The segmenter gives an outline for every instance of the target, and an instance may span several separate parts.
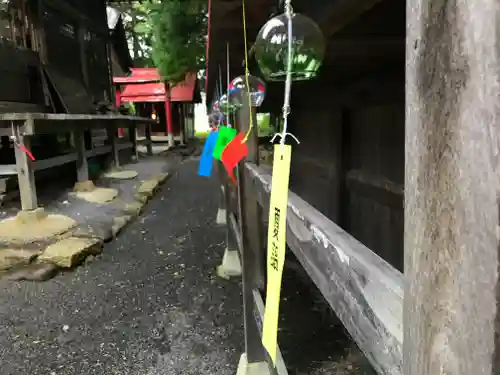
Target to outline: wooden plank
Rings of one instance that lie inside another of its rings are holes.
[[[0,165],[0,176],[17,175],[17,169],[16,164],[10,164],[6,165]]]
[[[33,167],[35,171],[42,170],[66,164],[77,161],[77,152],[62,155],[51,158],[40,160],[33,162]],[[85,152],[86,159],[96,156],[103,155],[110,153],[112,149],[108,144],[104,146],[96,147],[92,149]],[[128,142],[124,143],[118,143],[117,147],[119,151],[133,147],[131,143]],[[0,176],[3,170],[0,167]],[[6,172],[11,170],[9,169],[5,169]],[[12,174],[17,174],[17,171]]]
[[[19,112],[39,112],[43,110],[43,108],[41,105],[30,103],[11,102],[7,101],[0,101],[0,113],[5,113],[14,111]]]
[[[70,153],[51,158],[40,160],[33,162],[33,167],[35,171],[42,170],[66,164],[73,162],[77,160],[77,153]]]
[[[123,126],[123,122],[142,123],[150,123],[149,119],[131,116],[86,115],[51,114],[35,113],[14,113],[0,114],[0,131],[6,128],[10,129],[12,121],[25,123],[20,126],[20,132],[25,135],[46,134],[58,133],[71,131],[76,128],[83,127],[87,129],[91,128],[102,129],[110,127],[116,128]],[[55,125],[53,121],[65,123]]]
[[[36,120],[41,120],[64,121],[70,120],[75,121],[103,120],[114,121],[137,121],[143,123],[148,123],[152,124],[157,122],[156,121],[148,118],[127,115],[109,114],[78,114],[56,113],[41,113],[43,112],[35,113],[12,112],[10,113],[4,113],[0,114],[0,121],[13,121]]]
[[[370,198],[382,204],[400,209],[403,208],[403,203],[404,187],[389,180],[375,175],[371,175],[361,170],[350,170],[346,176],[346,183],[347,187],[350,191],[354,191],[362,195]]]
[[[405,234],[405,269],[406,285],[404,307],[404,375],[434,374],[487,375],[500,373],[500,314],[498,272],[499,179],[498,84],[500,35],[498,31],[500,8],[497,0],[472,0],[455,2],[419,0],[407,3],[406,117]]]
[[[386,262],[327,218],[290,190],[287,217],[287,242],[302,265],[365,355],[379,374],[388,375],[402,374],[402,352],[403,334],[402,327],[403,275]],[[252,179],[257,199],[268,210],[270,197],[271,173],[253,164],[246,164],[247,174]]]
[[[245,352],[247,356],[248,363],[265,362],[266,357],[254,316],[254,309],[253,290],[260,286],[262,287],[264,282],[262,266],[261,262],[263,250],[259,219],[259,208],[252,187],[251,179],[245,178],[241,165],[237,167],[238,185],[238,215],[243,245],[241,261],[242,265],[244,328],[245,332]],[[249,120],[252,115],[255,128],[247,142],[248,152],[246,159],[258,163],[258,142],[257,125],[255,111],[248,106],[248,100],[243,99],[244,104],[237,115],[237,127],[240,132],[246,133],[249,129]]]

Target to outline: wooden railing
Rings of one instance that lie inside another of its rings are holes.
[[[402,349],[403,277],[401,273],[322,214],[299,196],[290,191],[288,201],[287,228],[287,244],[359,347],[379,374],[390,375],[402,374]],[[265,232],[264,221],[268,214],[271,185],[271,169],[259,166],[257,131],[248,141],[249,155],[237,169],[238,183],[237,187],[225,177],[225,172],[220,171],[222,198],[226,211],[228,249],[238,249],[242,266],[245,338],[245,349],[248,362],[268,361],[261,342],[263,302],[260,291],[265,287],[265,264],[266,254],[264,236]],[[256,116],[243,106],[238,116],[237,127],[239,131],[247,131],[249,115]],[[278,363],[276,369],[270,369],[271,373],[287,374],[286,366],[278,349]]]

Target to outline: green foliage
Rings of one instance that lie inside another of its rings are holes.
[[[162,78],[172,86],[184,80],[187,73],[197,72],[204,67],[207,18],[207,0],[142,0],[144,1],[122,4],[118,8],[123,12],[124,25],[134,61],[135,67],[147,67],[156,66],[159,70]]]
[[[111,5],[117,8],[122,12],[122,17],[128,44],[130,48],[135,67],[153,67],[154,65],[151,56],[152,35],[153,33],[151,25],[150,5],[151,1],[145,1],[141,2],[135,2],[115,4]]]
[[[158,68],[163,79],[172,86],[184,80],[187,73],[199,71],[203,66],[205,50],[207,16],[207,0],[164,0],[160,2],[150,2],[149,6],[151,17],[153,35],[152,42],[152,57],[155,64]]]

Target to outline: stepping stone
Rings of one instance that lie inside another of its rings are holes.
[[[82,191],[74,193],[73,192],[74,196],[80,199],[85,200],[92,203],[103,204],[110,202],[115,199],[118,195],[118,190],[110,188],[97,187],[91,191]]]
[[[95,238],[88,238],[70,237],[61,240],[47,247],[38,257],[38,261],[44,263],[51,263],[63,268],[71,268],[79,264],[89,255],[99,255],[102,251],[102,241]]]
[[[101,204],[107,203],[113,200],[118,196],[118,192],[116,189],[108,188],[96,187],[92,181],[84,181],[80,182],[77,182],[74,187],[74,191],[73,195],[78,198],[92,203]]]
[[[43,208],[39,208],[31,211],[21,211],[17,216],[0,221],[0,241],[22,243],[30,243],[44,240],[67,231],[76,225],[75,221],[69,217],[63,215],[51,214],[47,214]]]
[[[103,175],[104,178],[123,180],[133,179],[137,177],[138,175],[137,171],[131,170],[119,170],[115,171],[111,171]]]

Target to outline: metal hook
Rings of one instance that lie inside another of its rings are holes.
[[[284,143],[286,136],[289,136],[293,138],[297,144],[300,144],[300,142],[292,133],[286,132],[284,133],[276,133],[273,137],[270,142],[273,143],[274,143],[275,138],[279,136],[281,139],[281,143]]]

